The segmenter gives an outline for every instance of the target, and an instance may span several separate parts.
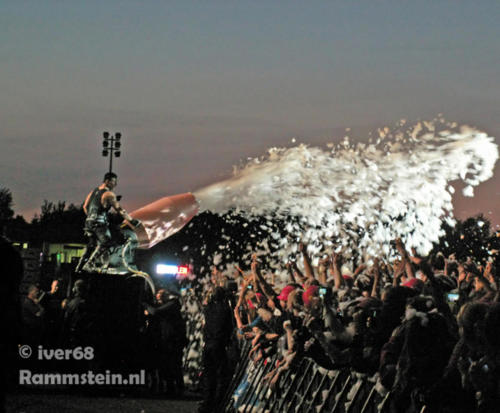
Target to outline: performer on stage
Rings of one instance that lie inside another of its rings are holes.
[[[112,207],[123,219],[128,221],[134,226],[139,225],[139,221],[132,218],[119,203],[117,197],[113,191],[117,184],[117,176],[114,172],[109,172],[104,175],[104,179],[102,184],[89,193],[85,201],[83,208],[87,216],[84,229],[86,235],[89,239],[86,251],[77,268],[77,272],[84,263],[82,269],[89,272],[97,269],[94,264],[97,258],[101,258],[102,265],[100,270],[106,270],[109,264],[109,247],[112,246],[112,240],[108,215]]]

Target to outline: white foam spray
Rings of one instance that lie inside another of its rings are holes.
[[[351,145],[347,136],[341,144],[330,144],[324,149],[301,144],[290,148],[271,148],[266,156],[251,160],[245,165],[235,169],[231,178],[204,188],[194,193],[202,208],[220,214],[232,209],[248,218],[267,216],[269,219],[262,229],[281,246],[273,258],[278,265],[297,249],[297,239],[308,243],[310,253],[317,258],[321,249],[336,248],[348,256],[355,251],[365,256],[390,256],[390,240],[401,237],[408,247],[415,247],[421,254],[426,254],[441,234],[442,218],[453,224],[452,187],[449,181],[460,180],[467,184],[462,194],[473,197],[473,187],[491,177],[499,152],[493,138],[473,128],[447,123],[442,119],[436,119],[431,122],[420,122],[408,127],[403,119],[395,129],[379,128],[376,141]],[[287,236],[281,238],[273,222],[273,217],[284,219],[296,217],[285,226]],[[263,253],[268,253],[265,239],[261,245]]]

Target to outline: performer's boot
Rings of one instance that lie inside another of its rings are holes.
[[[82,272],[84,265],[89,261],[89,257],[91,254],[91,250],[90,252],[89,246],[87,246],[82,256],[81,256],[75,269],[75,273],[79,273]]]
[[[94,262],[100,254],[101,252],[101,247],[102,246],[98,245],[97,246],[85,264],[83,265],[82,270],[88,272],[92,272],[96,271],[96,266],[95,268]]]
[[[80,257],[79,261],[75,269],[75,273],[80,273],[84,264],[84,258],[86,254],[84,253],[85,254],[81,256],[83,257]]]
[[[102,263],[101,268],[103,271],[104,272],[108,269],[110,262],[110,254],[109,247],[103,247],[102,250],[102,252],[100,256],[101,262]]]

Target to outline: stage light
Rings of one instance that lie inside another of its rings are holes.
[[[181,275],[185,275],[184,276],[188,274],[188,267],[186,266],[179,266],[178,265],[177,274]]]
[[[156,267],[156,273],[159,275],[179,275],[184,276],[188,275],[189,269],[189,267],[185,265],[160,264],[159,264],[157,264]]]
[[[121,139],[122,135],[120,132],[116,132],[113,136],[109,132],[105,131],[103,134],[103,150],[102,154],[105,158],[109,156],[109,172],[112,172],[113,164],[113,157],[121,157]]]
[[[178,270],[178,266],[176,265],[161,264],[157,264],[156,267],[156,273],[160,275],[176,275]]]

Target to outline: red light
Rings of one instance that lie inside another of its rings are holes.
[[[177,274],[178,273],[180,275],[187,275],[188,273],[188,267],[186,266],[178,266]]]

